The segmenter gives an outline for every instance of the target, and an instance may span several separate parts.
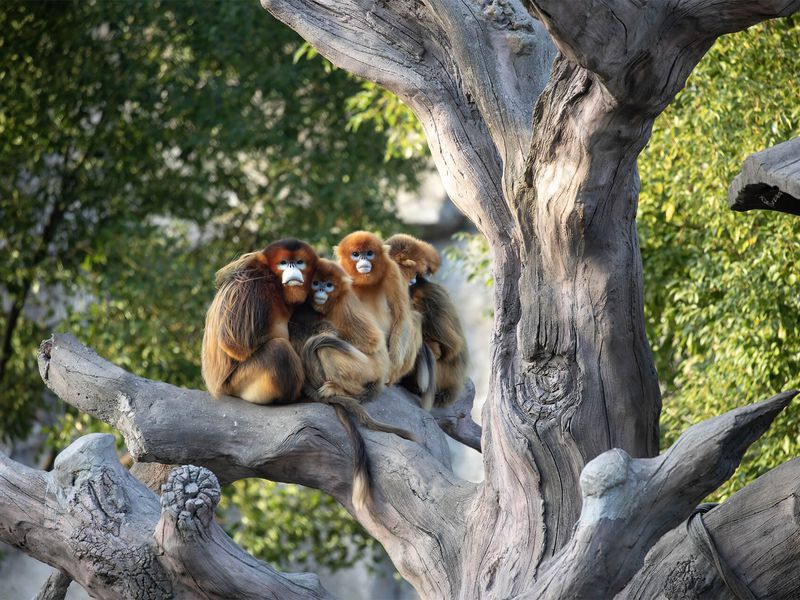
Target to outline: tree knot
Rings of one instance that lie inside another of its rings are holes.
[[[192,465],[185,465],[172,470],[166,483],[162,487],[161,504],[163,513],[167,514],[176,522],[178,530],[186,537],[202,536],[212,523],[216,507],[220,499],[220,486],[216,477],[209,469]]]

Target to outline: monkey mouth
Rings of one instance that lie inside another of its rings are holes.
[[[328,294],[323,291],[319,291],[314,293],[314,303],[320,305],[325,304],[328,298]]]
[[[360,259],[356,265],[356,269],[359,273],[363,274],[367,274],[371,272],[372,266],[369,260],[364,259]]]
[[[302,286],[304,282],[303,274],[300,270],[295,267],[287,267],[283,272],[282,277],[282,281],[283,285],[288,286]]]

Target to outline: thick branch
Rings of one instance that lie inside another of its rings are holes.
[[[800,0],[726,0],[722,2],[710,0],[684,0],[679,5],[679,10],[684,13],[698,31],[711,34],[718,37],[724,34],[740,31],[765,20],[788,16],[800,9]]]
[[[183,389],[137,377],[103,360],[70,336],[54,335],[40,350],[40,372],[45,382],[61,399],[117,428],[124,435],[130,452],[137,460],[173,464],[197,464],[209,468],[224,482],[252,476],[297,483],[327,491],[346,507],[382,543],[403,574],[422,590],[447,597],[446,569],[453,569],[460,553],[464,526],[463,505],[474,493],[475,486],[455,478],[449,467],[449,454],[444,436],[432,417],[401,392],[389,388],[365,407],[379,420],[400,425],[424,439],[425,447],[388,434],[361,429],[371,464],[373,504],[358,512],[351,505],[352,449],[348,438],[330,406],[312,403],[265,407],[226,397],[216,400],[204,392]]]
[[[433,410],[432,414],[443,431],[456,440],[480,452],[481,448],[481,427],[472,419],[472,411],[475,394],[475,386],[471,379],[468,379],[458,400],[450,406]]]
[[[220,497],[220,489],[216,477],[205,468],[188,465],[173,470],[162,490],[161,503],[161,516],[155,531],[155,541],[164,553],[165,561],[175,572],[184,573],[207,598],[230,598],[258,600],[267,597],[303,600],[333,597],[321,587],[317,577],[309,574],[284,575],[246,553],[228,537],[214,519],[214,513]]]
[[[800,459],[796,458],[767,473],[703,516],[704,522],[722,559],[733,572],[744,581],[755,597],[766,600],[790,600],[800,597],[800,519],[798,504],[800,473]],[[687,535],[685,524],[681,524],[662,538],[648,554],[643,567],[617,596],[616,600],[648,600],[658,598],[693,600],[731,597],[715,568],[701,554]]]
[[[763,402],[739,408],[691,427],[663,454],[651,459],[633,459],[621,449],[608,451],[587,464],[581,476],[583,507],[573,537],[537,579],[536,586],[524,598],[551,599],[571,598],[609,599],[624,586],[641,566],[647,552],[660,537],[687,518],[701,500],[731,476],[749,445],[764,433],[777,415],[798,392],[794,390],[781,393]]]
[[[113,435],[92,434],[80,438],[58,456],[51,473],[30,469],[0,455],[0,539],[57,568],[84,587],[94,598],[119,600],[177,598],[263,598],[265,594],[283,598],[329,598],[314,576],[282,574],[248,555],[231,541],[213,520],[214,498],[219,498],[219,487],[210,471],[185,466],[177,472],[187,475],[179,480],[186,484],[182,496],[170,488],[171,495],[164,502],[167,511],[188,529],[201,517],[206,521],[206,531],[224,552],[203,561],[194,561],[203,550],[192,551],[191,545],[203,546],[204,539],[183,535],[164,547],[157,546],[154,534],[159,518],[158,499],[125,470],[116,457]],[[246,594],[250,582],[258,582],[260,589],[257,594]],[[230,574],[240,575],[241,582],[230,581]],[[187,498],[195,488],[199,491],[191,500]],[[176,509],[182,499],[181,511]]]
[[[515,212],[506,199],[512,197],[524,164],[525,149],[530,138],[531,114],[535,98],[544,86],[555,50],[543,30],[526,12],[518,0],[498,0],[477,4],[443,0],[431,4],[400,0],[381,2],[358,0],[339,0],[323,4],[299,0],[262,0],[262,5],[276,17],[294,29],[336,65],[380,85],[397,94],[413,110],[425,130],[433,156],[449,196],[489,239],[499,242],[515,234]]]
[[[754,209],[763,209],[792,214],[800,216],[800,138],[796,138],[751,155],[745,160],[741,173],[735,177],[729,189],[728,195],[730,209],[738,211],[746,211]]]

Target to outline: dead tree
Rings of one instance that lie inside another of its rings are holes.
[[[418,116],[449,195],[487,238],[492,249],[495,289],[490,393],[484,405],[480,445],[462,404],[450,415],[427,415],[405,394],[389,389],[369,409],[383,420],[401,423],[421,437],[419,444],[364,430],[372,467],[374,504],[356,512],[350,503],[350,448],[329,406],[309,404],[265,408],[140,379],[104,361],[71,338],[58,336],[43,345],[39,360],[43,379],[63,400],[117,427],[137,461],[199,465],[225,481],[254,476],[318,487],[340,501],[385,548],[399,571],[426,598],[799,598],[800,528],[796,504],[798,459],[772,471],[705,515],[693,514],[697,503],[729,477],[746,449],[797,392],[789,391],[691,427],[668,451],[658,455],[659,388],[644,326],[641,263],[635,224],[639,186],[636,159],[650,137],[652,125],[717,37],[800,9],[800,0],[603,0],[459,0],[325,0],[261,0],[266,9],[294,29],[335,64],[395,92]],[[62,570],[100,597],[153,597],[156,593],[206,597],[325,597],[311,576],[282,575],[240,552],[210,521],[216,490],[206,470],[185,467],[174,473],[160,504],[118,466],[94,438],[70,448],[53,475],[31,471],[5,461],[0,472],[0,537]],[[485,480],[480,485],[460,481],[450,470],[442,429],[483,450]]]

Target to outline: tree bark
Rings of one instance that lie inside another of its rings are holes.
[[[136,461],[204,466],[225,482],[252,476],[311,485],[333,495],[381,542],[400,572],[424,598],[569,598],[648,597],[649,590],[696,584],[696,574],[713,577],[679,532],[697,503],[729,477],[745,450],[797,392],[787,392],[692,427],[669,449],[658,457],[659,387],[644,328],[641,261],[635,223],[639,186],[636,159],[649,140],[653,122],[684,85],[689,74],[718,36],[799,9],[800,0],[662,0],[651,2],[573,0],[383,1],[367,0],[261,0],[265,8],[299,32],[336,65],[393,90],[419,117],[449,195],[488,239],[493,255],[495,307],[490,388],[480,430],[467,417],[472,399],[465,396],[448,414],[429,415],[407,394],[389,388],[368,409],[381,420],[401,424],[422,439],[421,445],[369,430],[363,433],[372,465],[372,502],[361,511],[351,506],[351,448],[330,407],[317,404],[265,407],[140,379],[108,363],[66,335],[42,344],[39,369],[46,384],[66,401],[120,429]],[[252,589],[216,562],[227,555],[246,565],[249,560],[213,529],[213,492],[202,498],[188,487],[214,485],[201,469],[183,468],[171,479],[180,510],[163,509],[157,530],[167,582],[187,586],[177,575],[186,571],[205,594],[252,594]],[[734,535],[753,540],[752,526],[766,527],[785,512],[792,493],[783,483],[774,497],[758,481],[703,518],[732,567],[758,590],[758,580],[786,570],[784,558],[758,562],[756,555],[727,550]],[[458,480],[451,471],[443,431],[483,451],[485,482],[477,485]],[[788,586],[763,585],[775,598],[790,598],[796,588],[793,575]],[[731,513],[751,501],[764,509],[742,521]],[[267,566],[250,568],[254,580],[277,578]],[[794,557],[776,528],[770,537]],[[34,488],[44,476],[27,472]],[[303,575],[285,585],[304,586]],[[183,510],[193,517],[181,529]],[[62,566],[71,575],[81,565]]]
[[[79,439],[58,456],[53,471],[48,473],[28,468],[0,455],[0,539],[59,569],[84,587],[92,597],[101,599],[230,598],[333,598],[321,587],[315,575],[280,573],[246,554],[222,531],[213,518],[220,492],[216,477],[206,469],[186,465],[172,472],[161,501],[125,470],[116,457],[113,435],[91,434]]]
[[[749,156],[745,161],[741,172],[734,179],[729,189],[729,205],[732,210],[743,211],[762,209],[800,215],[800,138],[795,138]]]

